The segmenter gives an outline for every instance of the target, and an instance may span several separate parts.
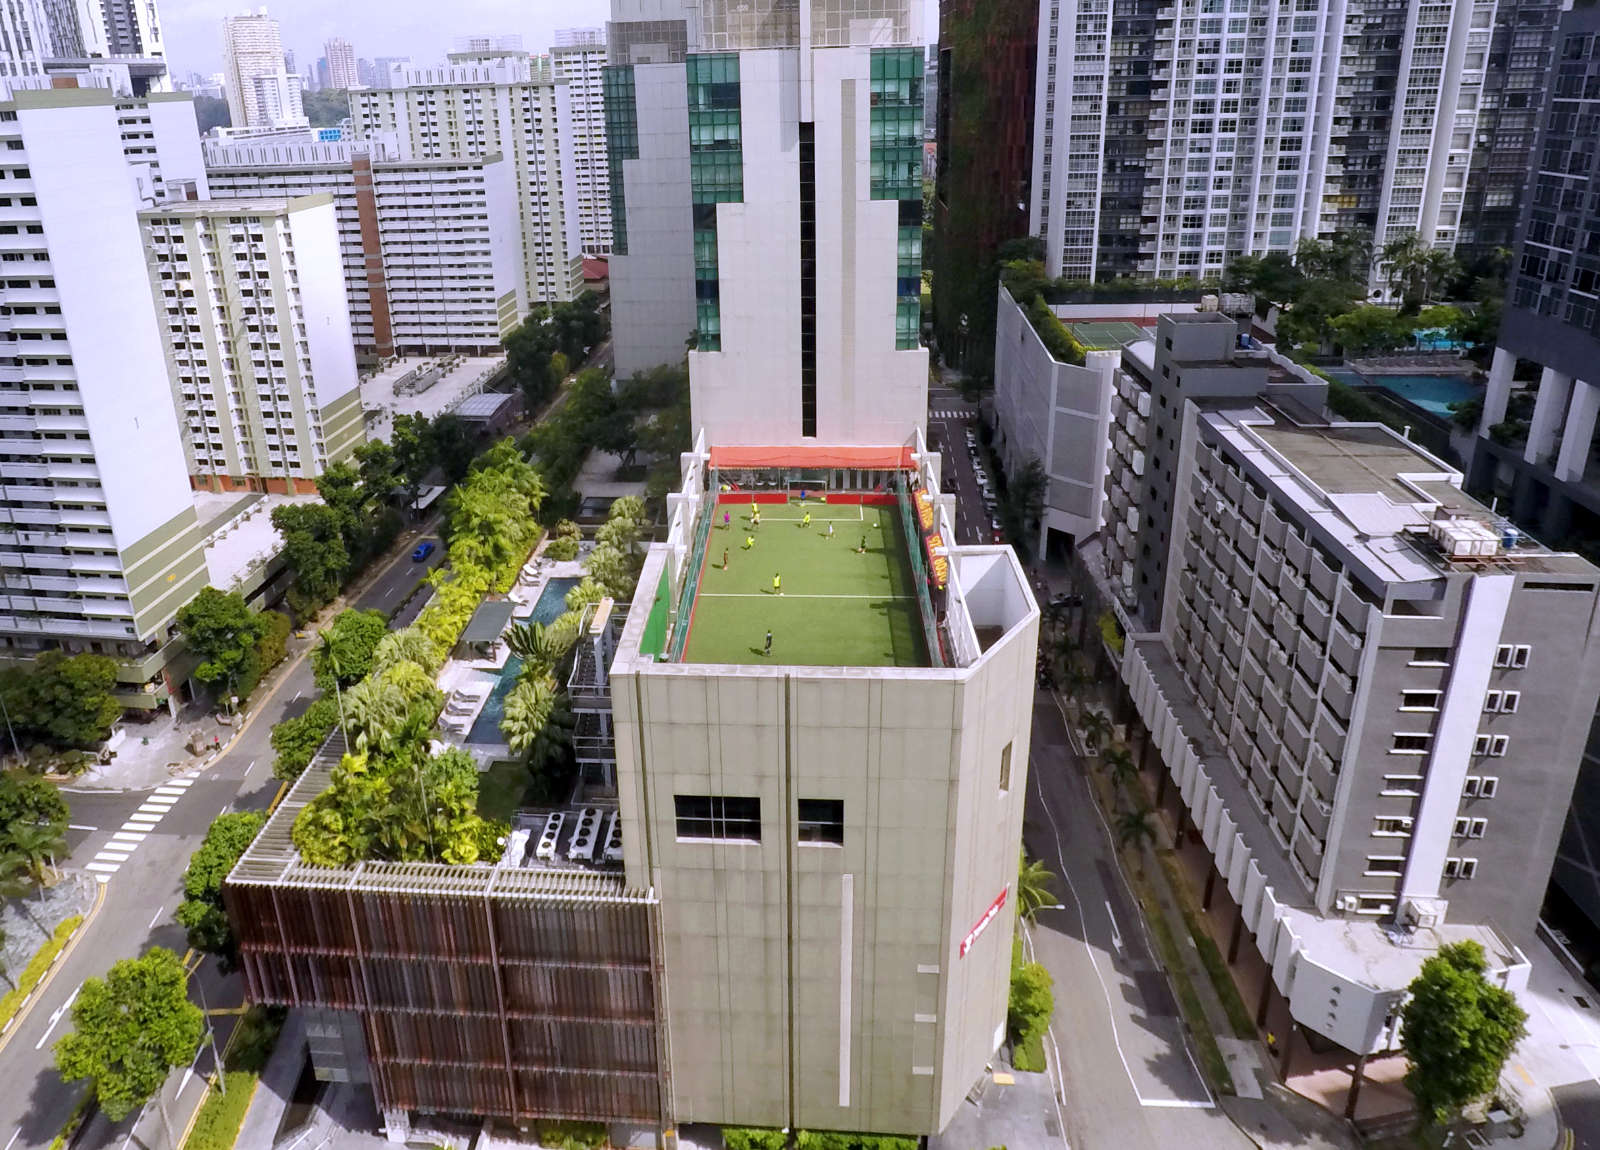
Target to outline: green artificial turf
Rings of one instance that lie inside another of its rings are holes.
[[[924,666],[927,662],[907,545],[896,508],[820,504],[810,500],[807,505],[761,505],[761,527],[752,527],[750,506],[737,504],[717,506],[700,578],[684,662],[824,666]],[[763,654],[767,629],[773,632],[772,655]],[[781,575],[783,595],[773,594],[774,574]],[[801,526],[806,509],[813,514],[810,527]],[[732,515],[731,526],[723,526],[724,512]],[[752,535],[756,541],[748,550],[743,544]],[[830,520],[834,526],[833,538],[826,537]],[[865,536],[866,554],[857,550]]]

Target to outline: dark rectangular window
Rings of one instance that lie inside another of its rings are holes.
[[[680,839],[705,839],[759,842],[761,837],[760,800],[755,797],[675,795],[676,836]]]
[[[816,389],[817,363],[817,264],[814,123],[801,121],[799,128],[800,253],[801,339],[801,397],[802,435],[809,438],[817,436]]]
[[[803,844],[842,845],[844,840],[844,816],[842,800],[810,799],[800,799],[798,805],[798,841]]]

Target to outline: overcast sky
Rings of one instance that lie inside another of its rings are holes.
[[[321,0],[275,0],[268,11],[280,21],[284,45],[295,52],[297,70],[303,72],[321,55],[324,40],[339,35],[350,41],[359,57],[408,56],[419,63],[440,62],[456,36],[519,33],[527,50],[544,51],[550,46],[556,28],[602,26],[610,11],[609,0],[375,0],[346,0],[340,4]],[[190,72],[210,73],[221,69],[221,23],[224,16],[247,10],[244,4],[233,5],[213,0],[159,0],[170,70],[180,80]],[[937,0],[925,0],[924,38],[933,40],[937,23]]]

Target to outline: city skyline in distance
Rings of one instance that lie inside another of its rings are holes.
[[[365,3],[332,8],[310,0],[280,0],[267,5],[269,15],[279,20],[284,48],[293,52],[299,73],[314,67],[326,41],[338,36],[351,41],[359,58],[409,56],[419,65],[443,59],[457,36],[520,34],[527,52],[548,52],[558,28],[604,26],[610,15],[609,0],[569,0],[561,5],[537,4],[519,8],[492,0],[465,0],[452,6],[448,17],[426,0],[393,0],[373,7],[368,20]],[[257,11],[261,4],[221,3],[214,0],[166,0],[160,7],[169,68],[176,79],[193,72],[207,74],[222,70],[222,21],[228,16]],[[930,44],[937,38],[939,0],[924,0],[923,37]]]

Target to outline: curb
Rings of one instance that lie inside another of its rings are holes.
[[[50,985],[61,967],[74,950],[96,918],[105,901],[107,884],[96,883],[96,896],[94,904],[84,916],[78,928],[58,954],[47,971],[18,1009],[0,1030],[0,1051],[4,1050],[41,995]]]

